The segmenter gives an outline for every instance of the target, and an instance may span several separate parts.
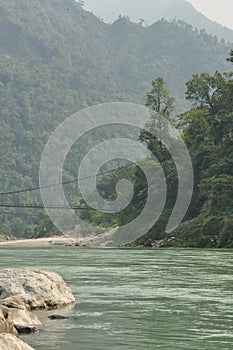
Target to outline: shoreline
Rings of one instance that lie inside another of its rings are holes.
[[[41,248],[41,247],[62,246],[74,246],[76,241],[74,239],[63,236],[52,236],[50,237],[39,238],[31,239],[21,239],[2,241],[0,243],[0,248],[11,247],[36,247]]]
[[[118,228],[116,227],[108,230],[100,234],[91,234],[74,238],[67,236],[61,235],[63,236],[54,236],[41,238],[29,239],[21,239],[1,241],[0,244],[0,248],[18,248],[22,247],[26,248],[30,248],[57,247],[62,246],[85,247],[105,247],[106,242],[110,241],[113,236]]]

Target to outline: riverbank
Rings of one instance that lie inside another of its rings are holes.
[[[27,239],[13,240],[9,240],[0,242],[0,247],[36,247],[48,247],[54,245],[73,245],[74,241],[73,240],[69,238],[56,236],[57,237],[52,237],[33,239]]]
[[[8,240],[0,242],[0,248],[12,247],[18,248],[22,247],[35,248],[41,248],[46,247],[44,248],[55,246],[63,246],[92,247],[105,246],[105,242],[109,241],[113,236],[118,228],[116,227],[103,232],[99,234],[94,233],[74,238],[70,236],[56,236],[48,237],[33,239]]]
[[[69,246],[77,244],[76,241],[68,237],[60,236],[55,236],[51,237],[33,239],[29,239],[9,240],[0,242],[0,247],[29,247],[34,248],[32,247],[38,248],[42,247],[59,246],[59,245],[64,246]]]
[[[24,335],[28,335],[32,333],[38,333],[44,326],[35,313],[31,312],[35,310],[50,310],[75,306],[75,298],[71,290],[63,279],[59,274],[46,270],[42,270],[30,268],[6,268],[0,270],[0,348],[6,350],[32,350],[34,349],[21,340],[17,337]],[[56,319],[56,315],[52,316]]]

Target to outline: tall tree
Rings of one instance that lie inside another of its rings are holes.
[[[147,94],[147,98],[146,105],[151,111],[156,112],[162,115],[162,116],[169,117],[170,113],[174,108],[174,102],[175,102],[174,98],[170,96],[166,88],[165,87],[165,82],[163,78],[159,77],[152,81],[152,87],[151,91]]]
[[[175,99],[170,95],[168,91],[165,87],[165,82],[162,77],[158,77],[152,81],[152,89],[147,94],[146,105],[151,113],[151,119],[147,122],[146,127],[147,130],[142,130],[140,137],[140,141],[146,142],[148,149],[157,156],[160,161],[162,161],[167,158],[168,154],[166,149],[161,142],[162,136],[168,133],[168,126],[164,122],[164,118],[169,119],[171,111],[174,109],[174,105]],[[155,133],[160,136],[157,138],[152,135]]]
[[[226,60],[231,62],[232,64],[233,62],[233,48],[230,53],[230,55]]]

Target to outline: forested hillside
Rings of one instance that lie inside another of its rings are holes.
[[[165,208],[158,221],[145,236],[134,242],[133,245],[165,247],[193,247],[197,248],[208,247],[220,248],[224,247],[233,248],[233,115],[233,70],[224,73],[216,72],[213,76],[207,73],[195,74],[187,81],[186,99],[192,101],[192,108],[176,117],[176,121],[172,120],[179,129],[191,156],[194,173],[194,189],[191,204],[182,223],[171,233],[166,233],[166,226],[173,209],[177,197],[178,177],[176,165],[167,148],[156,138],[151,134],[156,130],[163,133],[167,130],[162,131],[158,117],[153,111],[169,119],[174,104],[174,100],[165,88],[165,83],[162,78],[158,78],[153,81],[152,88],[147,95],[147,105],[152,112],[149,127],[151,132],[142,131],[140,139],[157,158],[162,166],[167,179],[167,195]],[[99,183],[99,188],[110,200],[114,199],[115,186],[119,179],[130,177],[135,189],[134,197],[130,205],[123,211],[117,215],[100,215],[94,212],[90,215],[88,211],[81,214],[83,218],[97,224],[104,223],[110,225],[115,223],[121,226],[131,221],[140,214],[147,201],[147,192],[148,186],[146,178],[138,167],[133,167],[129,170],[124,168],[116,171],[112,175],[107,175]],[[150,166],[151,158],[144,160],[144,165]],[[156,181],[156,192],[160,187],[159,180]],[[229,59],[233,64],[233,50]]]
[[[176,111],[180,112],[187,108],[184,96],[186,82],[193,73],[207,72],[213,74],[217,70],[226,70],[227,64],[224,60],[231,48],[208,35],[203,31],[199,32],[185,23],[160,21],[146,28],[130,22],[127,18],[121,18],[111,25],[105,24],[91,14],[84,11],[80,5],[73,0],[21,0],[2,0],[0,6],[0,134],[1,142],[0,185],[0,193],[38,186],[38,173],[40,157],[44,146],[53,129],[63,120],[71,114],[88,106],[107,101],[126,101],[144,104],[146,99],[146,93],[150,88],[151,80],[160,75],[166,80],[168,90],[176,99]],[[43,212],[15,209],[0,209],[1,224],[0,231],[3,235],[33,236],[41,233],[41,228],[49,230],[49,225]],[[35,192],[7,195],[1,195],[1,203],[15,204],[26,203],[34,203],[39,201],[39,193]],[[66,177],[72,177],[72,173],[67,173]]]
[[[200,75],[194,74],[187,84],[186,98],[192,102],[192,109],[179,116],[179,125],[183,131],[183,137],[191,155],[194,171],[195,178],[193,199],[187,215],[186,220],[177,230],[170,235],[165,236],[164,245],[169,246],[194,247],[228,247],[233,248],[233,71],[229,71],[222,74],[217,72],[212,76],[205,73]],[[228,60],[233,64],[233,50]]]

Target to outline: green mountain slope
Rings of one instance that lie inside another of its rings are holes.
[[[168,89],[177,99],[177,110],[181,111],[187,105],[184,98],[185,82],[192,73],[198,73],[202,71],[213,73],[216,69],[223,70],[225,66],[224,60],[229,51],[229,47],[219,43],[216,39],[202,32],[193,31],[191,27],[182,23],[161,21],[147,28],[142,27],[122,18],[111,25],[105,24],[89,13],[85,12],[79,4],[72,0],[36,0],[32,1],[2,0],[0,6],[0,135],[1,142],[0,157],[0,192],[11,191],[38,185],[38,171],[41,154],[44,146],[53,129],[63,120],[73,113],[88,106],[109,101],[129,101],[143,104],[152,79],[158,76],[163,76],[167,83]],[[12,215],[0,212],[2,234],[29,235],[36,229],[33,225],[38,219],[38,212],[32,210],[27,217],[24,212],[11,210]],[[33,203],[38,201],[38,192],[18,195],[1,196],[1,203]]]

